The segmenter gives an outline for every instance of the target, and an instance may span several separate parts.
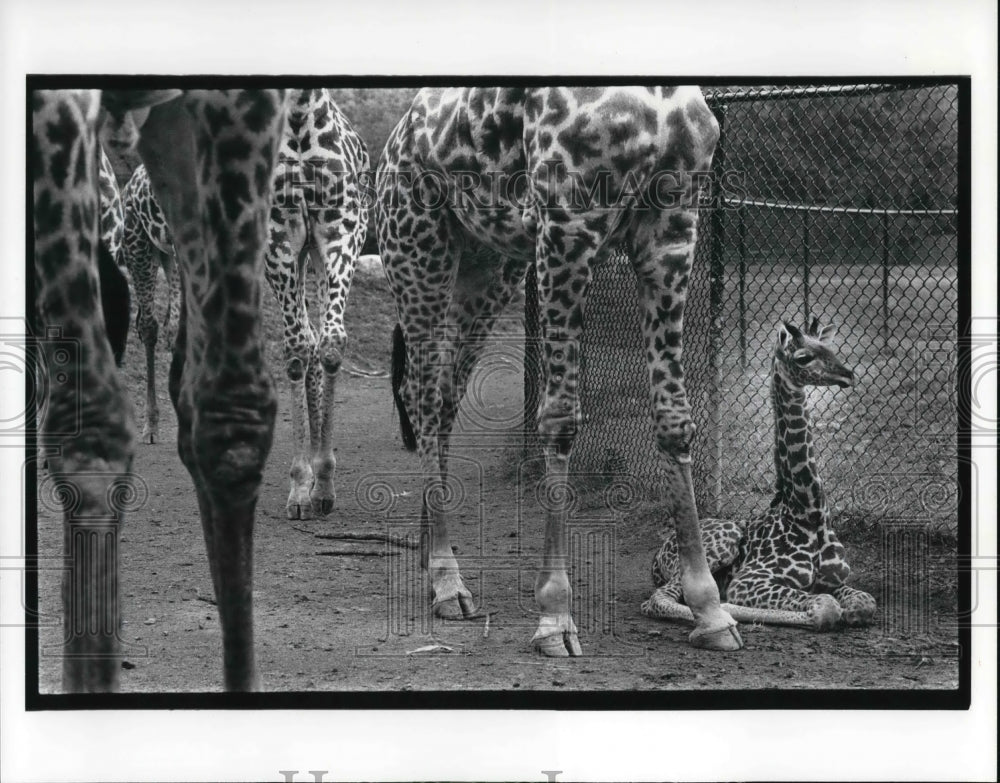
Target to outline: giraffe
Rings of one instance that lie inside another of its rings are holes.
[[[811,425],[804,387],[837,385],[843,389],[853,385],[853,374],[832,351],[829,344],[837,331],[833,325],[822,326],[815,317],[805,331],[783,321],[778,327],[772,362],[771,386],[774,420],[775,495],[766,514],[750,522],[713,519],[703,521],[702,534],[710,568],[723,581],[729,578],[724,608],[739,621],[798,626],[818,631],[829,630],[841,622],[852,627],[871,624],[876,610],[875,598],[846,584],[850,571],[844,549],[831,526],[826,499],[814,457]],[[642,606],[641,613],[655,618],[691,620],[691,611],[682,604],[676,541],[669,531],[654,560],[653,577],[657,590]]]
[[[124,227],[124,215],[121,196],[111,163],[103,147],[99,145],[99,161],[100,245],[98,255],[98,263],[102,309],[106,330],[112,349],[116,365],[120,368],[124,360],[127,338],[130,304],[130,294],[128,280],[121,268]]]
[[[153,194],[148,171],[141,163],[134,170],[124,190],[124,256],[132,278],[137,300],[136,328],[146,352],[146,396],[145,417],[141,437],[142,443],[153,444],[159,440],[159,411],[156,389],[155,359],[159,330],[155,309],[155,299],[158,269],[162,267],[168,285],[169,297],[165,320],[167,345],[171,350],[176,338],[180,309],[181,292],[174,243],[166,220]]]
[[[571,612],[571,589],[566,571],[566,484],[572,444],[581,419],[577,391],[580,336],[592,267],[621,242],[628,248],[639,287],[656,441],[667,477],[664,485],[676,522],[684,594],[698,621],[690,643],[708,649],[735,650],[743,646],[734,620],[724,612],[702,548],[690,469],[694,427],[684,386],[681,359],[682,316],[695,244],[700,174],[709,170],[720,130],[697,87],[457,88],[422,90],[390,136],[377,171],[375,211],[379,246],[400,319],[394,333],[394,392],[405,446],[418,451],[423,476],[424,568],[429,574],[437,617],[466,618],[475,612],[473,597],[464,584],[449,539],[447,514],[442,508],[449,436],[472,368],[490,330],[532,264],[536,265],[546,383],[538,417],[549,496],[557,500],[546,513],[544,556],[534,587],[541,618],[531,644],[541,653],[558,658],[583,654]],[[489,281],[469,291],[461,282],[475,273]]]
[[[274,180],[275,199],[270,212],[269,236],[265,258],[266,276],[282,311],[285,370],[291,385],[293,437],[295,445],[286,510],[289,520],[329,515],[335,504],[333,426],[336,382],[347,342],[344,314],[355,265],[367,233],[368,209],[361,192],[370,167],[367,148],[325,89],[289,90],[287,123]],[[310,257],[316,268],[322,317],[317,337],[308,313],[308,270]],[[305,421],[309,422],[311,453],[307,454]]]
[[[118,138],[138,139],[138,150],[150,173],[153,189],[173,229],[184,288],[184,307],[170,379],[170,392],[178,415],[178,449],[195,485],[223,636],[224,683],[228,690],[254,690],[259,684],[254,656],[252,604],[253,520],[263,467],[271,446],[276,407],[273,384],[264,366],[260,316],[262,266],[273,168],[285,119],[282,91],[160,90],[153,91],[33,90],[30,161],[32,170],[35,269],[38,319],[45,330],[42,348],[50,365],[60,364],[68,381],[50,386],[43,433],[59,441],[50,468],[63,484],[64,544],[68,565],[63,584],[64,632],[63,688],[70,692],[117,691],[120,666],[117,613],[116,533],[121,522],[121,486],[128,481],[136,437],[122,380],[116,369],[100,317],[96,262],[98,208],[96,139],[99,110],[103,103]]]

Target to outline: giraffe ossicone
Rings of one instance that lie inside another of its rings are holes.
[[[821,632],[841,625],[860,626],[872,624],[876,610],[876,600],[869,594],[846,585],[850,570],[844,549],[831,526],[829,510],[815,460],[810,416],[804,389],[810,386],[852,387],[855,377],[829,346],[836,330],[832,325],[822,326],[815,317],[804,331],[784,321],[778,324],[772,361],[771,388],[774,422],[775,495],[767,512],[754,520],[703,519],[702,535],[710,569],[726,586],[724,608],[739,621],[798,626]],[[691,610],[683,604],[676,541],[670,530],[654,559],[653,578],[656,591],[642,606],[641,613],[654,618],[691,621]]]
[[[564,484],[580,414],[578,392],[579,341],[592,268],[616,245],[626,246],[638,279],[656,439],[667,477],[664,487],[676,520],[685,595],[697,621],[691,644],[709,649],[734,650],[743,646],[733,619],[723,610],[702,549],[689,462],[694,430],[681,367],[681,323],[696,240],[698,173],[709,172],[719,127],[698,88],[572,87],[423,89],[389,138],[377,172],[375,213],[381,257],[397,304],[399,323],[394,334],[394,392],[405,444],[417,450],[424,479],[424,521],[430,533],[422,564],[429,571],[436,616],[466,618],[475,612],[473,597],[463,582],[449,539],[449,514],[430,502],[447,478],[449,437],[473,367],[498,316],[511,300],[531,263],[537,266],[545,384],[537,425],[545,451],[546,481]],[[565,656],[582,654],[571,612],[572,592],[566,570],[566,504],[555,504],[547,511],[544,557],[534,588],[541,619],[532,643],[546,655]],[[665,171],[683,193],[663,204],[652,192]]]

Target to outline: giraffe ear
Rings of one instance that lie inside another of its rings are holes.
[[[831,323],[823,326],[819,329],[815,337],[822,342],[829,342],[836,338],[838,328],[836,324]]]
[[[779,322],[777,330],[778,343],[782,349],[786,348],[791,342],[801,337],[801,334],[797,328],[783,320]]]

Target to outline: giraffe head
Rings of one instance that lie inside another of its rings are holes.
[[[844,389],[854,384],[854,373],[832,352],[831,343],[836,333],[836,327],[832,325],[821,326],[818,318],[813,318],[808,328],[801,330],[785,321],[779,322],[775,347],[775,369],[789,385],[798,388],[809,386],[838,386]]]

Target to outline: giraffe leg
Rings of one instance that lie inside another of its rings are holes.
[[[252,598],[253,524],[262,472],[271,446],[276,406],[273,385],[263,363],[260,283],[273,169],[283,122],[281,91],[191,91],[185,98],[152,109],[142,131],[140,151],[150,173],[153,189],[174,232],[185,287],[183,351],[176,351],[171,373],[176,390],[179,426],[179,446],[196,486],[223,634],[225,683],[227,690],[254,690],[259,684],[254,655]]]
[[[161,253],[160,258],[161,265],[164,272],[168,289],[168,303],[164,323],[164,333],[167,349],[172,352],[175,346],[181,311],[181,289],[179,273],[174,253]]]
[[[442,405],[440,419],[440,447],[442,464],[447,468],[448,444],[461,401],[464,397],[470,375],[483,351],[487,340],[499,316],[511,301],[520,282],[524,277],[528,259],[512,257],[500,257],[493,251],[484,249],[471,253],[466,249],[458,275],[463,275],[465,263],[475,267],[475,272],[495,266],[495,270],[484,283],[462,293],[456,291],[449,316],[449,322],[455,325],[457,333],[456,353],[453,374],[442,374]]]
[[[315,400],[318,368],[313,360],[316,349],[316,337],[308,316],[306,296],[308,255],[304,249],[306,244],[306,227],[302,213],[297,208],[287,209],[276,205],[271,208],[268,247],[265,259],[266,276],[282,311],[285,367],[291,390],[291,409],[294,451],[290,473],[290,489],[286,505],[286,516],[290,519],[308,519],[312,512],[310,495],[313,485],[313,470],[307,452],[307,420],[311,423],[316,413],[309,411],[308,399]],[[307,397],[307,389],[311,384],[314,390]]]
[[[536,259],[538,274],[538,295],[542,340],[542,353],[546,380],[538,417],[538,431],[545,459],[546,473],[545,478],[546,518],[543,561],[535,582],[535,597],[541,616],[532,642],[539,652],[554,657],[577,656],[583,654],[571,614],[572,592],[567,573],[566,524],[569,512],[568,466],[577,431],[582,420],[578,394],[579,351],[584,322],[584,313],[591,280],[591,264],[601,243],[587,228],[554,220],[553,212],[543,210],[537,224]]]
[[[877,607],[875,599],[871,594],[845,585],[832,589],[831,594],[840,605],[843,611],[842,622],[849,626],[867,626],[873,623]]]
[[[736,574],[729,587],[727,609],[740,621],[795,626],[817,631],[831,630],[841,621],[842,609],[835,597],[825,593],[815,594],[783,584],[772,574],[761,568]]]
[[[317,354],[317,369],[322,371],[322,395],[318,402],[318,429],[312,430],[312,467],[315,479],[311,494],[312,507],[316,514],[325,516],[333,510],[336,499],[335,482],[336,458],[334,452],[333,432],[336,383],[346,349],[347,335],[344,325],[344,315],[359,249],[363,240],[365,224],[353,220],[354,228],[350,231],[344,231],[344,216],[339,209],[323,210],[320,219],[314,219],[312,226],[312,238],[318,273],[322,278],[323,308]],[[346,199],[348,204],[360,203],[359,199]]]
[[[641,214],[631,236],[631,256],[639,284],[639,296],[643,312],[642,325],[648,363],[656,440],[667,476],[665,487],[674,520],[684,597],[696,620],[696,627],[690,637],[691,644],[702,648],[728,651],[740,649],[742,642],[733,619],[721,609],[718,589],[707,564],[695,503],[690,464],[690,450],[695,430],[684,386],[681,359],[682,318],[696,238],[696,213],[692,208]]]
[[[462,248],[446,215],[426,207],[436,199],[436,194],[422,192],[418,198],[409,187],[384,187],[380,181],[376,216],[379,222],[380,247],[387,278],[394,295],[405,344],[407,373],[401,392],[409,421],[414,425],[416,445],[423,477],[423,510],[422,563],[431,581],[433,611],[438,617],[460,619],[476,612],[472,594],[465,586],[450,542],[445,471],[440,459],[439,432],[442,397],[442,374],[453,374],[453,335],[448,335],[445,327]],[[390,167],[379,172],[391,179],[403,176]],[[407,233],[396,229],[402,222],[411,228]]]
[[[155,309],[155,299],[157,267],[156,260],[158,252],[146,236],[133,211],[127,210],[125,225],[125,239],[126,257],[135,290],[137,311],[136,326],[145,350],[146,362],[146,400],[145,417],[140,438],[143,444],[153,444],[159,440],[159,413],[156,388],[156,349],[159,329]]]
[[[664,532],[664,542],[654,558],[653,568],[654,594],[641,605],[641,613],[646,616],[659,619],[693,621],[691,610],[683,604],[683,590],[676,534],[671,528]],[[701,524],[701,536],[709,569],[716,579],[736,562],[740,553],[740,543],[746,527],[733,521],[716,519],[702,519]]]
[[[135,436],[128,401],[104,330],[98,293],[97,250],[97,186],[96,123],[99,95],[92,91],[40,91],[32,94],[32,142],[36,287],[38,316],[43,329],[61,330],[41,343],[50,369],[58,368],[66,379],[50,384],[43,432],[50,438],[61,438],[49,461],[50,494],[63,504],[64,556],[67,562],[62,585],[64,644],[62,668],[63,688],[68,692],[105,692],[118,690],[120,661],[117,539],[123,513],[117,503],[131,467]]]
[[[869,593],[850,587],[845,584],[851,573],[844,548],[833,529],[825,525],[822,534],[822,543],[817,559],[817,575],[815,588],[817,592],[829,593],[836,599],[843,609],[842,622],[849,626],[866,626],[873,623],[876,610],[876,601]]]

